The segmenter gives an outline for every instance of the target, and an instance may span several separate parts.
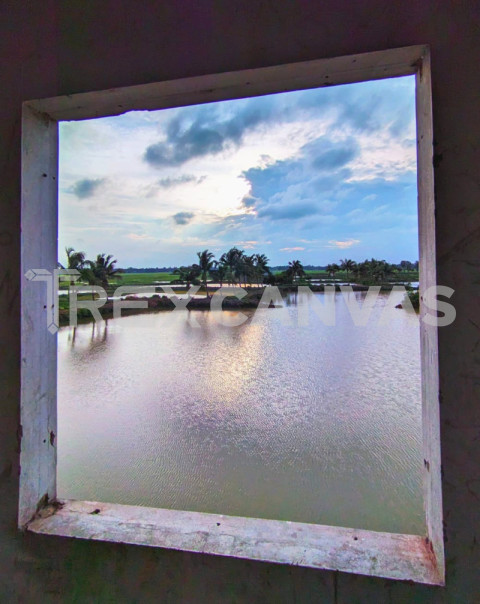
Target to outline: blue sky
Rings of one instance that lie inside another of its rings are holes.
[[[171,266],[194,263],[197,251],[209,248],[218,257],[234,244],[249,253],[265,253],[275,266],[297,258],[305,264],[324,265],[347,257],[358,261],[375,256],[393,262],[418,259],[414,78],[405,77],[150,112],[131,112],[118,117],[60,123],[59,260],[64,261],[66,245],[86,252],[89,258],[103,252],[114,254],[120,267]]]

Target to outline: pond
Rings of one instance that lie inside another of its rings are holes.
[[[311,311],[307,326],[298,326],[298,313],[309,299],[291,294],[283,307],[244,312],[249,319],[237,328],[219,325],[217,311],[162,311],[60,329],[58,336],[58,497],[335,525],[381,531],[420,534],[425,532],[421,479],[421,391],[418,317],[412,312],[387,305],[388,294],[379,294],[366,326],[355,326],[342,293],[332,294],[336,318],[335,325],[327,326]],[[364,292],[350,293],[351,302],[362,304]],[[322,303],[327,293],[314,294]],[[220,311],[228,318],[235,317],[233,312]],[[403,295],[395,292],[397,303]]]

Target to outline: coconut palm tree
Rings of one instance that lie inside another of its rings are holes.
[[[81,271],[82,278],[90,285],[100,285],[106,289],[108,287],[110,279],[118,277],[121,271],[114,266],[118,262],[112,258],[114,256],[103,253],[97,255],[95,261],[85,260],[85,266]]]
[[[101,282],[94,271],[90,266],[84,266],[80,271],[81,276],[81,280],[85,282],[91,286],[101,285]],[[92,289],[91,295],[93,300],[95,297],[95,293]],[[89,263],[92,261],[85,261]]]
[[[355,267],[354,271],[357,277],[368,283],[369,282],[380,283],[385,281],[394,274],[395,268],[384,260],[378,260],[373,258],[370,260],[366,260]]]
[[[333,278],[336,273],[340,270],[340,267],[336,264],[335,263],[327,265],[326,270],[327,273]]]
[[[182,266],[174,270],[173,273],[179,275],[179,279],[185,282],[188,290],[190,287],[191,283],[197,279],[200,275],[200,268],[198,264],[194,264],[190,266]]]
[[[196,252],[199,260],[198,264],[200,271],[200,275],[202,279],[206,292],[206,297],[209,298],[207,280],[208,274],[214,267],[214,254],[210,252],[207,249],[201,252]]]
[[[289,266],[286,272],[288,276],[291,276],[292,280],[292,282],[295,282],[298,278],[306,275],[302,264],[299,260],[294,260],[296,261],[291,261],[289,262]]]
[[[242,251],[238,251],[241,252],[237,255],[236,262],[235,275],[239,283],[243,283],[246,288],[247,280],[247,276],[251,268],[252,260]]]
[[[256,274],[256,260],[255,255],[244,255],[243,260],[243,269],[244,283],[246,287],[248,281],[251,286]]]
[[[256,270],[258,285],[264,282],[265,276],[271,275],[271,271],[268,265],[269,261],[265,254],[255,254],[255,260]]]
[[[395,271],[395,267],[384,260],[379,260],[381,261],[377,261],[376,268],[374,273],[376,280],[381,281],[388,281],[389,277],[393,275]]]
[[[226,267],[228,276],[229,284],[233,284],[238,276],[239,279],[242,274],[243,268],[243,260],[244,252],[235,247],[233,247],[222,255],[220,258],[220,263]]]
[[[345,271],[347,276],[347,281],[349,281],[349,277],[350,273],[354,271],[356,264],[353,260],[349,259],[344,259],[340,260],[340,266],[341,270]]]
[[[84,267],[85,260],[85,253],[80,251],[79,252],[75,251],[73,247],[66,247],[65,250],[67,258],[67,269],[73,269],[78,270]]]
[[[67,269],[71,269],[78,270],[80,273],[85,264],[85,253],[81,251],[76,251],[71,247],[66,247],[65,250],[67,258]],[[68,280],[68,292],[70,295],[70,287],[76,282],[73,280]],[[61,268],[65,268],[61,264],[60,265]]]
[[[228,267],[220,261],[215,261],[214,265],[214,269],[210,272],[211,276],[215,279],[217,279],[221,287],[223,286],[223,282],[226,278],[228,273]]]

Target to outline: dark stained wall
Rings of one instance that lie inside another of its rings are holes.
[[[7,602],[92,602],[363,602],[480,602],[480,122],[479,115],[480,3],[470,0],[322,0],[184,0],[180,2],[152,0],[74,0],[4,1],[0,9],[0,434],[0,600]],[[20,352],[19,348],[20,122],[22,100],[85,91],[411,45],[430,44],[432,55],[439,283],[453,287],[457,318],[452,326],[440,329],[440,365],[443,479],[447,567],[447,588],[435,588],[341,574],[120,545],[22,535],[16,529],[19,458],[18,449]]]

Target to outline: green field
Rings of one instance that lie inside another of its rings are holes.
[[[170,282],[178,279],[178,275],[171,273],[159,272],[153,273],[122,273],[118,279],[111,280],[109,284],[109,294],[116,287],[121,285],[134,286],[142,286],[155,285],[155,282]],[[307,277],[314,279],[320,279],[328,281],[346,281],[346,273],[342,271],[337,272],[332,279],[326,271],[318,270],[306,270]],[[417,271],[400,271],[395,273],[388,278],[388,282],[415,282],[419,279]],[[67,283],[62,281],[60,284],[60,289],[67,289]],[[349,275],[349,281],[355,282],[353,275]],[[274,275],[278,275],[283,271],[274,271]]]
[[[178,275],[172,273],[160,272],[154,273],[122,273],[120,279],[116,280],[111,280],[110,285],[114,287],[120,285],[154,285],[156,281],[173,281],[178,279]],[[394,282],[405,282],[418,281],[418,271],[399,271],[389,277],[387,281]],[[305,272],[309,278],[318,279],[332,280],[332,279],[325,270],[306,270]],[[346,272],[340,271],[335,274],[333,279],[342,281],[346,281]],[[355,280],[351,273],[348,280],[354,282]],[[283,271],[273,271],[276,276]]]
[[[172,281],[179,278],[178,276],[171,273],[161,272],[157,272],[153,273],[121,273],[118,279],[110,279],[110,286],[114,287],[122,285],[152,285],[156,281]],[[60,284],[60,289],[67,289],[67,283],[62,281]]]
[[[154,273],[123,273],[120,275],[120,279],[115,280],[111,279],[111,284],[122,285],[149,285],[154,284],[155,281],[170,281],[178,279],[178,275],[172,273],[160,272]]]

